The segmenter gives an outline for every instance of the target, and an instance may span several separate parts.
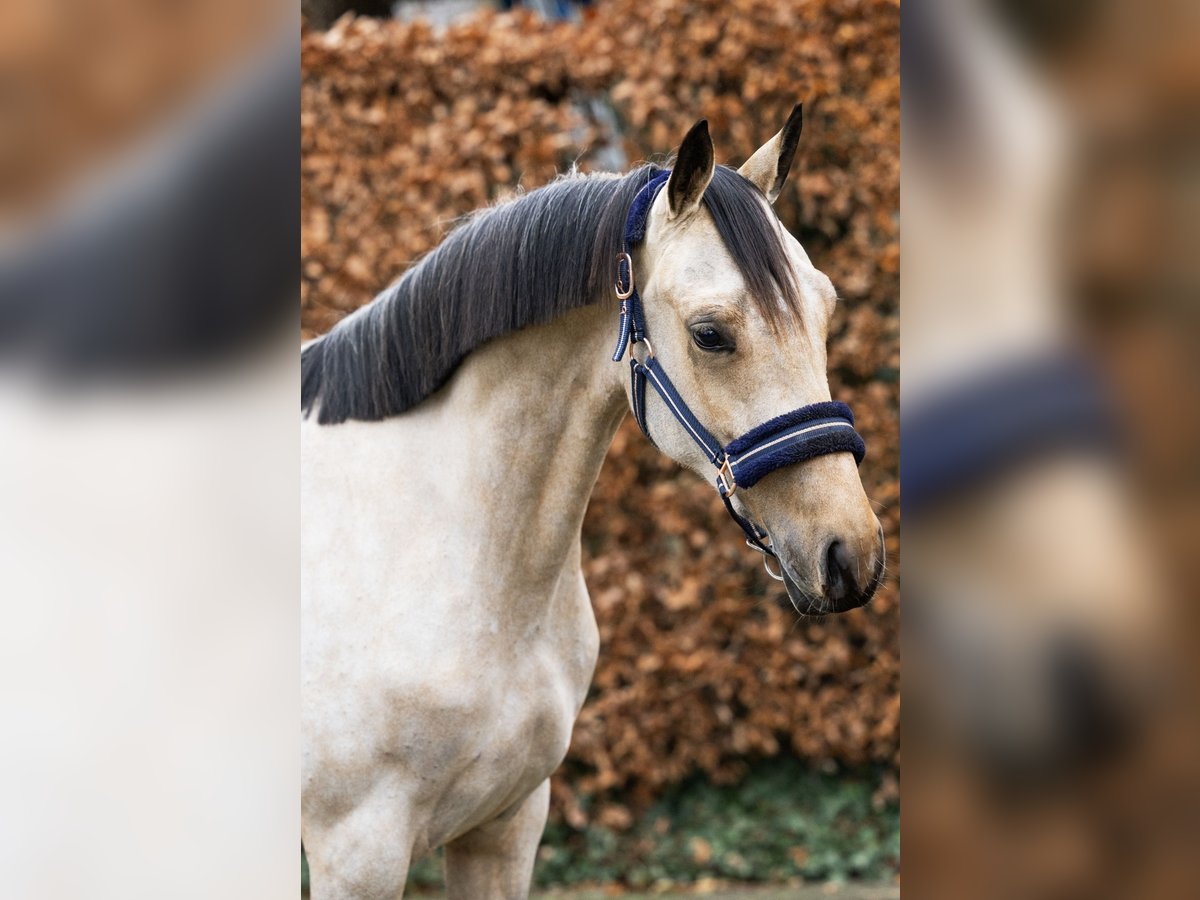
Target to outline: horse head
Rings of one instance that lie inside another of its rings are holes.
[[[772,208],[790,168],[802,127],[798,105],[785,126],[738,170],[715,166],[713,146],[705,120],[698,123],[686,135],[670,174],[649,205],[633,251],[646,330],[653,343],[633,352],[644,358],[652,354],[693,416],[725,450],[732,450],[744,436],[757,435],[756,447],[770,447],[780,429],[763,434],[775,422],[808,422],[804,411],[833,408],[826,371],[826,337],[838,297],[829,278],[815,267],[799,242],[783,227]],[[723,474],[717,481],[743,525],[763,534],[763,544],[776,559],[792,605],[803,614],[845,611],[866,604],[880,583],[884,566],[883,532],[865,494],[849,444],[830,444],[774,466],[740,490]],[[628,390],[635,413],[658,447],[681,464],[709,477],[724,457],[710,453],[662,391],[648,403],[638,395],[636,375]],[[853,435],[850,420],[820,419]]]

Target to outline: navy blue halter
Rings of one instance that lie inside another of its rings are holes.
[[[765,555],[775,557],[766,532],[734,509],[730,499],[737,490],[749,488],[774,470],[825,454],[851,452],[859,465],[865,454],[865,443],[856,432],[850,408],[841,402],[821,402],[804,406],[763,423],[724,446],[696,418],[659,363],[648,338],[641,299],[634,280],[631,251],[644,240],[650,207],[671,173],[664,170],[648,182],[635,197],[626,220],[623,252],[618,256],[615,292],[621,303],[619,337],[612,358],[617,363],[634,344],[646,344],[646,359],[638,360],[630,350],[633,414],[645,436],[653,442],[646,419],[645,394],[648,383],[717,470],[716,486],[729,514],[745,532],[747,544]]]

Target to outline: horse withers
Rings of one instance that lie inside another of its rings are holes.
[[[867,603],[883,571],[882,533],[856,472],[862,449],[847,408],[830,400],[824,342],[837,295],[771,210],[793,159],[801,124],[799,106],[783,129],[737,171],[716,166],[706,122],[688,132],[670,174],[648,165],[626,175],[573,175],[477,214],[387,290],[302,351],[302,828],[314,898],[394,898],[402,894],[411,859],[444,845],[448,895],[469,899],[526,897],[548,806],[550,775],[563,759],[598,656],[597,628],[581,570],[580,532],[586,504],[614,432],[629,408],[661,451],[715,482],[750,543],[765,552],[798,612],[817,615]],[[612,363],[629,353],[633,367]]]

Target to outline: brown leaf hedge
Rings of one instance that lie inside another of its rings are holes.
[[[528,13],[479,13],[439,31],[427,24],[344,18],[327,32],[302,32],[302,327],[305,338],[324,332],[437,244],[460,216],[519,189],[534,189],[574,165],[586,170],[613,160],[662,159],[697,117],[708,117],[720,161],[736,165],[776,131],[797,99],[806,101],[802,146],[776,210],[842,296],[831,332],[829,360],[832,395],[853,405],[869,449],[861,475],[885,527],[891,577],[869,608],[838,617],[800,620],[775,604],[779,590],[738,536],[712,489],[656,452],[629,421],[618,431],[584,524],[585,571],[600,627],[602,650],[592,690],[575,730],[568,760],[554,782],[555,812],[577,826],[593,820],[618,828],[665,789],[698,772],[720,782],[736,780],[749,759],[794,753],[819,765],[898,764],[899,718],[898,580],[899,4],[890,0],[611,0],[597,4],[580,23],[548,23]]]

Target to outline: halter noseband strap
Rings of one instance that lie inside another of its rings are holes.
[[[669,170],[655,175],[636,195],[626,219],[623,253],[618,254],[615,293],[621,304],[618,342],[611,359],[619,362],[632,345],[645,344],[646,360],[638,360],[630,350],[633,414],[641,430],[653,444],[646,417],[645,393],[648,383],[717,470],[716,486],[729,514],[745,532],[748,545],[767,556],[776,557],[765,531],[737,512],[730,499],[739,488],[750,488],[771,471],[818,456],[840,452],[851,452],[859,465],[865,454],[865,444],[855,430],[851,409],[841,402],[819,402],[788,412],[756,427],[723,447],[694,415],[659,363],[648,337],[641,300],[634,278],[631,250],[644,240],[649,212],[657,193],[670,176]]]

